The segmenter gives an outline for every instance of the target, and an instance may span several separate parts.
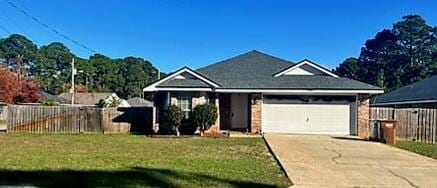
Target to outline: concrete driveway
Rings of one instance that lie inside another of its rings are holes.
[[[298,187],[437,187],[437,160],[425,157],[406,151],[389,146],[380,143],[349,139],[334,138],[329,136],[307,135],[266,134],[265,138],[274,154],[279,160],[293,184]]]

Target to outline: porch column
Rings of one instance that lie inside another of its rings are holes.
[[[262,121],[262,93],[253,93],[251,94],[250,95],[250,101],[249,99],[250,105],[250,125],[251,133],[258,134],[260,134],[262,130],[261,131]]]

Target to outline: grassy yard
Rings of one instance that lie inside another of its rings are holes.
[[[17,134],[0,134],[0,185],[29,185],[49,187],[55,186],[80,187],[140,187],[147,186],[170,187],[261,187],[286,187],[289,183],[270,154],[261,138],[148,138],[143,136],[125,135],[59,135]]]
[[[422,155],[427,156],[432,158],[437,159],[437,144],[430,144],[418,142],[410,141],[398,141],[396,145],[395,146],[399,148],[411,151]]]

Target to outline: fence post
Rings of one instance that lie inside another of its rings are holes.
[[[103,108],[101,108],[100,113],[100,127],[103,135],[104,133],[105,135],[105,130],[104,130],[105,128],[104,123],[105,119],[104,115],[106,114],[104,113],[105,109]]]

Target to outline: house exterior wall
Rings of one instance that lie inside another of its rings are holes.
[[[192,97],[192,109],[198,105],[205,104],[208,102],[208,93],[204,92],[199,92],[195,93]]]
[[[250,117],[249,115],[250,123],[250,127],[251,133],[258,134],[260,134],[262,130],[261,131],[262,123],[262,94],[260,93],[252,93],[254,94],[250,94]]]
[[[177,105],[177,102],[178,100],[176,96],[172,96],[170,99],[170,105]]]
[[[206,104],[208,101],[212,103],[216,105],[217,109],[218,117],[215,123],[210,128],[207,132],[212,133],[219,132],[220,128],[220,110],[219,99],[218,94],[213,94],[206,92],[190,92],[192,105],[191,104],[191,109],[193,109],[197,106],[199,105]],[[181,95],[185,94],[186,95],[188,93],[180,92],[176,92],[171,94],[170,103],[172,105],[177,105],[178,101],[178,96]],[[210,95],[215,95],[215,97],[212,97],[212,101],[209,101],[210,99]]]
[[[215,104],[218,110],[218,117],[216,123],[206,132],[219,132],[221,128],[222,130],[226,130],[230,128],[231,120],[230,116],[231,108],[230,103],[231,103],[229,94],[220,93],[198,92],[191,92],[192,100],[192,108],[198,105],[207,103],[208,101]],[[357,110],[351,110],[351,116],[356,116],[351,118],[351,122],[356,122],[356,134],[360,137],[366,139],[369,137],[369,116],[370,112],[369,103],[369,95],[361,94],[357,96],[356,108],[351,106]],[[251,134],[258,134],[262,132],[262,113],[263,97],[262,93],[250,93],[249,96],[249,110],[248,108],[249,118],[248,122]],[[177,104],[177,97],[180,92],[172,93],[170,100],[170,104],[175,105]],[[355,130],[351,130],[351,134],[354,134]]]
[[[370,109],[369,106],[370,101],[369,99],[369,95],[358,95],[358,100],[357,98],[358,105],[357,103],[358,122],[357,120],[358,125],[357,130],[358,136],[364,139],[368,139],[370,135],[369,124]]]

